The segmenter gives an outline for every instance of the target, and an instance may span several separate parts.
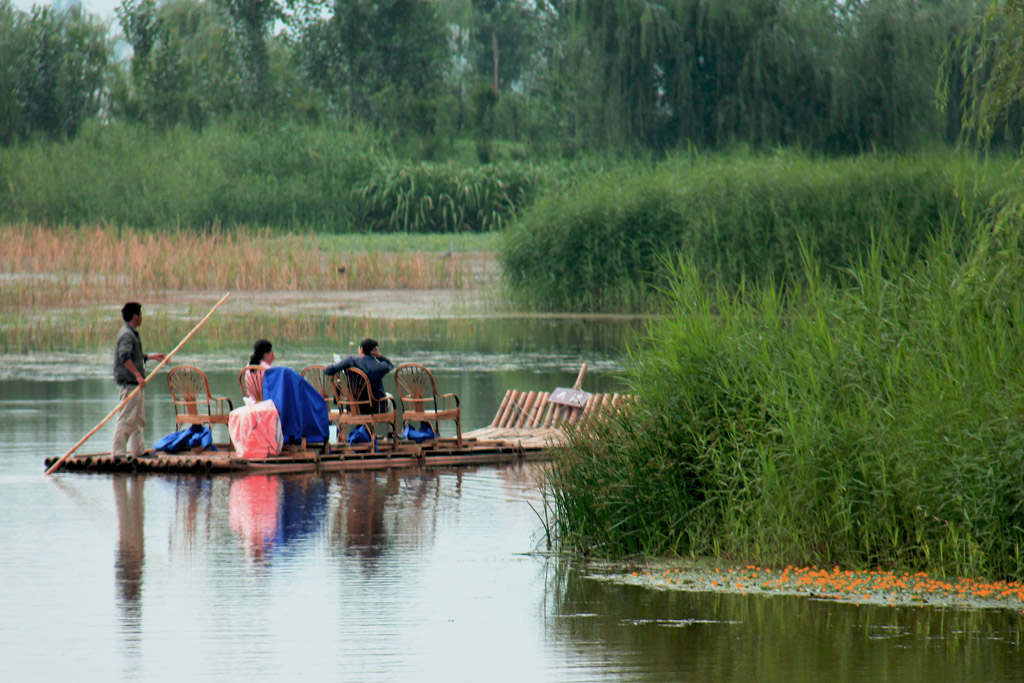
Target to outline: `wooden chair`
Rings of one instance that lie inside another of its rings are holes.
[[[180,365],[171,369],[167,376],[170,391],[175,412],[176,429],[182,425],[205,424],[222,424],[227,425],[229,416],[233,406],[232,401],[226,397],[213,397],[210,392],[207,377],[199,368],[189,365]]]
[[[241,394],[243,397],[250,396],[254,401],[259,402],[263,400],[263,375],[266,368],[260,365],[247,365],[240,370],[238,378]],[[250,371],[255,374],[250,381],[247,375]]]
[[[395,368],[395,379],[402,406],[402,415],[403,431],[405,425],[412,422],[433,422],[435,434],[435,441],[440,439],[440,421],[455,421],[457,433],[457,444],[461,448],[462,440],[460,404],[458,395],[453,393],[438,395],[432,372],[424,366],[414,363],[404,363]]]
[[[332,384],[334,399],[339,409],[337,419],[339,444],[345,440],[345,428],[364,425],[370,433],[372,445],[377,443],[377,425],[383,424],[390,425],[392,436],[391,451],[397,445],[397,409],[393,398],[387,396],[383,399],[378,399],[373,396],[368,376],[357,368],[349,368],[334,375]]]
[[[332,407],[334,401],[333,378],[325,374],[326,366],[321,364],[309,365],[300,372],[301,376],[317,389],[319,393],[323,396],[328,406],[329,416],[329,421],[335,424],[340,416],[340,411]]]

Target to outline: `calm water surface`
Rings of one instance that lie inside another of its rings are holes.
[[[43,478],[43,457],[63,454],[116,404],[106,355],[0,357],[0,485],[4,513],[0,522],[0,674],[4,681],[330,680],[445,681],[1024,681],[1021,613],[856,606],[795,598],[665,592],[599,582],[544,552],[537,465],[270,477],[185,477],[64,474]],[[517,342],[512,330],[501,347],[445,353],[441,342],[410,340],[390,343],[392,359],[424,362],[436,368],[441,389],[462,395],[467,430],[488,424],[506,388],[545,389],[572,384],[581,361],[591,362],[587,388],[614,392],[620,334],[597,330],[569,333],[556,326],[547,338]],[[210,354],[177,358],[209,369],[214,393],[237,397],[236,358]],[[162,377],[147,392],[149,443],[174,428],[169,399]],[[329,349],[290,349],[278,361],[296,368],[329,358]],[[83,451],[109,449],[109,425],[84,446]]]

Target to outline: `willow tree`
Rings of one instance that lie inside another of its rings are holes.
[[[835,93],[833,113],[833,138],[831,147],[840,151],[873,148],[904,149],[929,140],[955,139],[956,130],[948,131],[940,111],[935,105],[935,89],[938,82],[943,55],[974,10],[974,0],[934,0],[930,2],[898,0],[864,0],[844,4],[842,10],[842,48],[838,57],[842,76]]]
[[[274,22],[286,19],[285,6],[277,0],[215,0],[227,13],[233,29],[240,40],[244,57],[244,64],[248,75],[247,83],[252,105],[256,109],[268,109],[271,99],[269,78],[270,62],[267,40]],[[288,0],[287,5],[295,4]]]
[[[597,144],[667,147],[684,142],[706,147],[745,141],[756,145],[796,144],[815,149],[850,151],[873,147],[902,147],[923,137],[940,135],[943,127],[931,101],[943,48],[971,0],[576,0],[568,46],[573,56],[566,69],[575,76],[576,110],[583,137]]]
[[[984,12],[978,14],[963,28],[955,45],[945,56],[943,79],[938,89],[939,100],[948,107],[954,104],[959,85],[963,128],[966,137],[982,142],[988,142],[1005,131],[1013,139],[1021,140],[1024,123],[1022,108],[1024,101],[1024,0],[991,0]]]

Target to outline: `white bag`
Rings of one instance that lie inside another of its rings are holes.
[[[265,400],[252,405],[248,405],[232,410],[229,415],[228,431],[238,456],[245,458],[263,458],[269,455],[279,455],[283,447],[283,434],[279,414],[272,400]]]

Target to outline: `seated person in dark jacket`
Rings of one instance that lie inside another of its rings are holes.
[[[383,379],[394,367],[391,361],[380,353],[378,342],[371,338],[365,338],[360,344],[357,356],[348,356],[339,361],[332,364],[325,369],[325,374],[333,375],[350,367],[354,367],[364,372],[369,380],[374,397],[379,400],[383,400],[386,395],[383,385]],[[382,403],[381,410],[385,409]]]

